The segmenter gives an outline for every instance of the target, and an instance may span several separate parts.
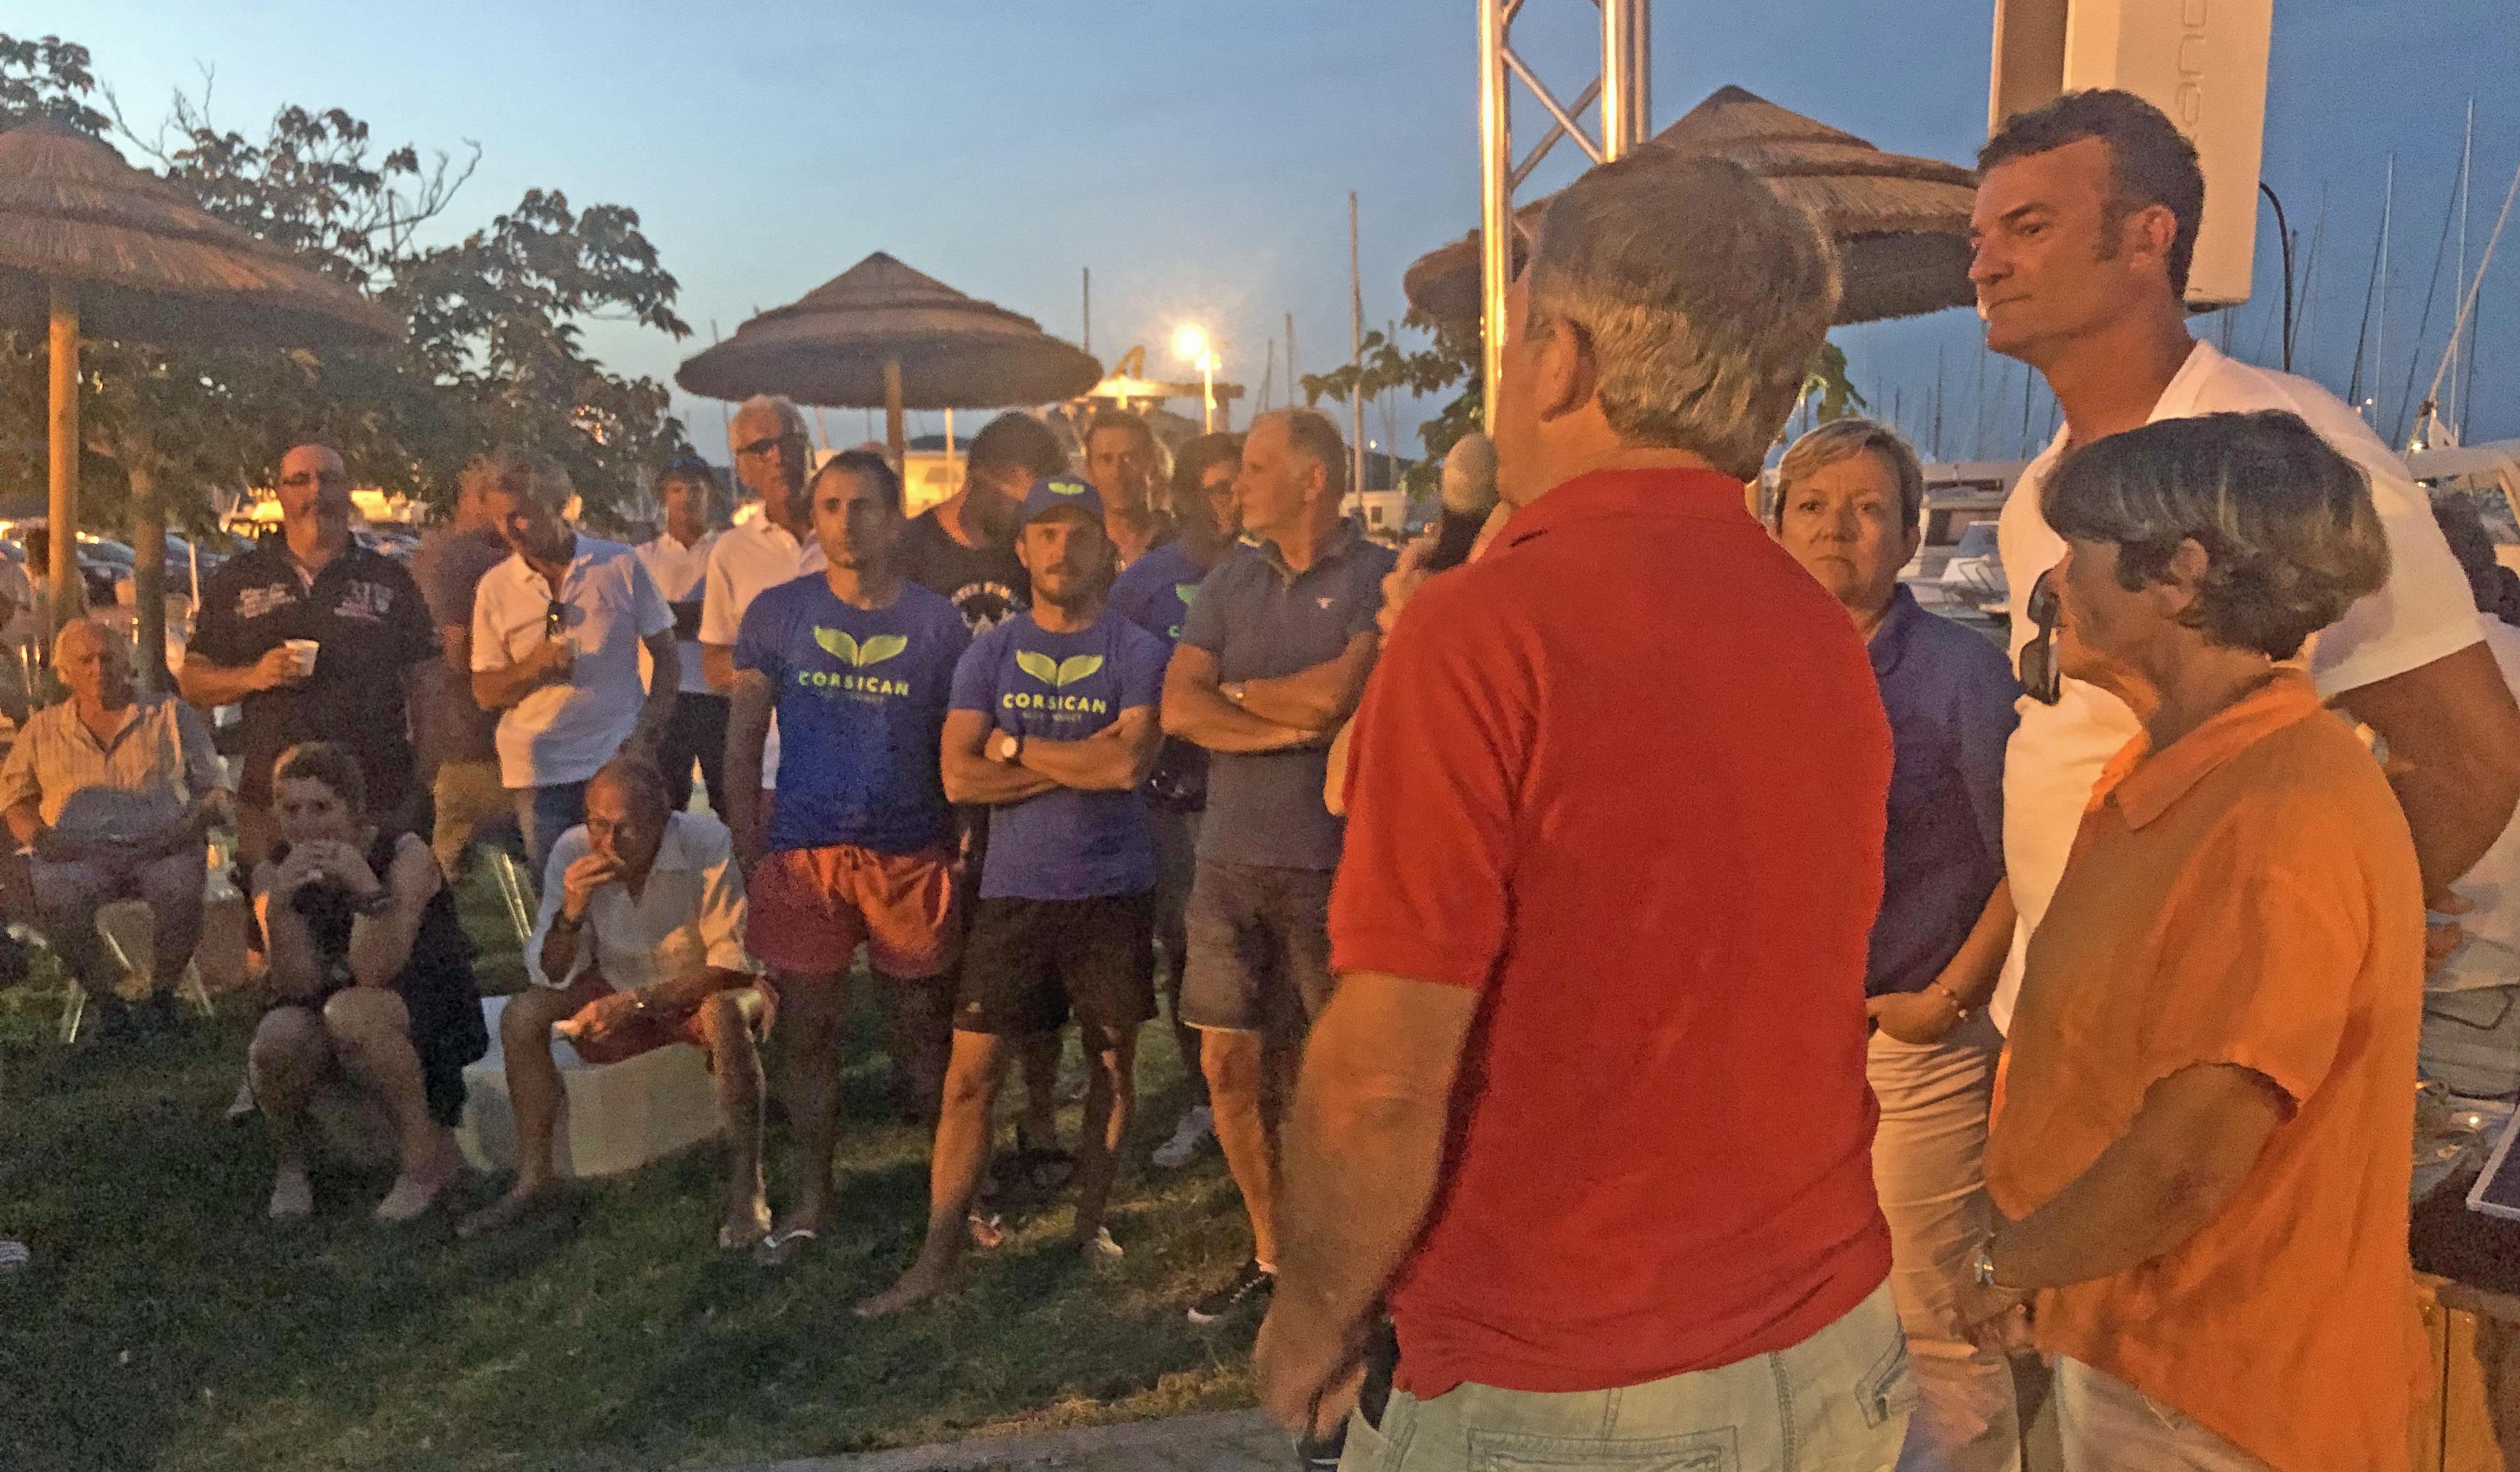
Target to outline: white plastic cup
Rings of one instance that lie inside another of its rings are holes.
[[[293,638],[285,641],[285,647],[290,649],[296,662],[297,675],[301,678],[311,677],[316,665],[320,647],[318,640]]]

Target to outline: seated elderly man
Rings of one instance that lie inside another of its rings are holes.
[[[688,1042],[708,1051],[733,1157],[720,1246],[748,1251],[770,1227],[759,1157],[763,1089],[758,1044],[769,1028],[776,998],[744,950],[745,896],[728,828],[711,816],[673,811],[664,778],[650,763],[618,757],[599,770],[585,788],[585,822],[560,834],[549,859],[539,922],[525,949],[530,987],[511,1000],[501,1018],[502,1047],[518,1137],[518,1176],[506,1196],[461,1223],[458,1235],[474,1237],[517,1225],[547,1199],[553,1180],[553,1137],[562,1089],[549,1041],[557,1032],[589,1063],[614,1063],[672,1042]]]
[[[114,981],[96,924],[97,909],[114,900],[144,899],[155,916],[155,978],[147,1008],[152,1023],[174,1019],[172,990],[191,959],[202,929],[206,833],[228,814],[225,775],[205,724],[190,706],[166,694],[141,696],[134,688],[129,650],[119,635],[84,617],[66,625],[56,640],[54,664],[70,699],[33,714],[0,769],[0,803],[11,830],[27,856],[39,920],[46,937],[91,995],[108,1037],[129,1032],[134,1021],[112,988]]]

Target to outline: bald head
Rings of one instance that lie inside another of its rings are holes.
[[[54,669],[65,687],[83,708],[118,709],[129,704],[133,694],[129,651],[120,635],[90,618],[83,617],[67,623],[57,636],[54,647]]]
[[[350,481],[342,457],[330,447],[309,442],[290,449],[281,460],[275,484],[285,529],[292,546],[302,555],[315,550],[327,556],[348,542],[351,506]]]

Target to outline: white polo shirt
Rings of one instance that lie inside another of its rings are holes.
[[[686,628],[683,615],[685,605],[698,604],[702,599],[702,586],[712,551],[721,534],[712,530],[688,547],[667,531],[634,550],[655,583],[662,598],[676,614],[680,670],[679,691],[688,694],[710,694],[703,672],[697,618]]]
[[[504,785],[513,790],[587,781],[616,753],[635,728],[646,696],[639,665],[643,640],[673,628],[673,617],[654,582],[629,547],[579,533],[558,600],[566,609],[562,636],[577,649],[569,682],[542,686],[501,714],[496,734]],[[471,666],[476,673],[507,669],[543,642],[552,595],[550,583],[514,554],[483,576],[475,597]]]
[[[827,561],[818,542],[809,536],[801,541],[757,511],[719,536],[708,559],[699,637],[701,644],[731,647],[736,644],[744,612],[760,592],[826,569]],[[775,788],[780,756],[779,736],[774,712],[765,739],[760,780],[764,789]]]
[[[523,952],[530,983],[561,990],[593,968],[616,989],[627,990],[694,977],[705,970],[757,971],[745,948],[746,906],[740,867],[735,861],[729,829],[713,816],[673,812],[648,879],[635,899],[621,880],[609,881],[593,892],[570,971],[557,979],[544,974],[540,962],[544,942],[564,899],[562,877],[570,864],[591,852],[591,840],[583,825],[567,829],[555,843],[548,862],[538,923]]]
[[[2287,410],[2366,473],[2392,557],[2389,582],[2314,638],[2308,652],[2309,669],[2326,698],[2408,672],[2480,642],[2483,636],[2468,583],[2403,463],[2345,403],[2307,379],[2236,362],[2200,340],[2158,400],[2147,423],[2226,412]],[[1999,1027],[2007,1027],[2030,938],[2054,894],[2093,786],[2106,763],[2141,733],[2140,723],[2123,701],[2091,684],[2067,679],[2056,706],[2021,698],[2020,723],[2007,748],[2004,778],[2004,856],[2012,896],[2020,914],[2009,958],[1989,1009]],[[2011,646],[2015,661],[2037,630],[2025,607],[2035,579],[2063,558],[2065,542],[2046,523],[2040,505],[2042,488],[2063,454],[2063,430],[2026,469],[2000,514],[1999,549],[2010,593]]]

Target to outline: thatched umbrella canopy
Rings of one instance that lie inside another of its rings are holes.
[[[1846,287],[1836,321],[1845,324],[1911,316],[1969,303],[1967,225],[1976,186],[1973,171],[1936,160],[1884,153],[1866,141],[1768,102],[1738,87],[1726,85],[1642,148],[1724,157],[1766,179],[1780,197],[1808,207],[1836,239]],[[1419,258],[1406,273],[1404,288],[1413,306],[1432,317],[1475,324],[1480,316],[1480,242],[1475,229],[1469,235]],[[1527,237],[1550,201],[1545,198],[1518,209],[1513,268],[1519,270]]]
[[[1080,349],[1045,334],[1034,320],[962,293],[878,251],[791,304],[761,313],[743,324],[732,337],[690,358],[677,370],[676,383],[697,395],[733,400],[770,392],[817,406],[886,409],[888,443],[897,461],[905,445],[901,418],[906,409],[988,408],[1063,401],[1086,391],[1102,377],[1099,363]]]
[[[22,331],[49,330],[51,353],[50,580],[54,625],[78,612],[80,580],[75,569],[78,355],[81,332],[150,342],[325,347],[387,341],[401,333],[392,315],[281,249],[202,211],[169,182],[126,164],[111,147],[46,121],[0,133],[0,325]],[[163,525],[151,460],[144,444],[123,458],[131,480],[144,670],[157,679],[163,671]]]

